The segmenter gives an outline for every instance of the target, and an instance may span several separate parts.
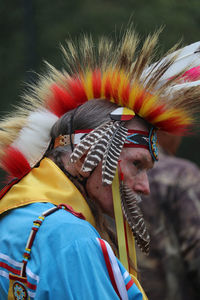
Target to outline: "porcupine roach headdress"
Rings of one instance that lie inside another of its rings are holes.
[[[1,167],[11,175],[20,178],[29,172],[42,158],[50,143],[50,131],[53,125],[62,115],[92,99],[105,99],[127,109],[124,116],[122,112],[120,121],[115,118],[113,112],[110,122],[105,123],[92,131],[79,143],[74,142],[76,146],[71,157],[73,162],[79,159],[87,152],[86,158],[83,165],[83,170],[92,171],[101,160],[103,160],[102,177],[104,183],[111,184],[115,175],[119,156],[122,148],[127,139],[128,131],[123,125],[123,121],[132,118],[137,114],[153,126],[171,133],[184,135],[188,133],[194,121],[193,115],[198,109],[200,93],[199,81],[176,85],[178,79],[188,70],[199,65],[199,43],[193,44],[166,56],[157,62],[151,65],[152,60],[155,56],[155,49],[158,34],[147,37],[140,52],[136,55],[138,40],[135,34],[128,30],[116,46],[112,40],[104,38],[100,39],[96,47],[91,38],[83,37],[75,46],[72,41],[67,42],[67,47],[63,51],[68,69],[61,72],[48,64],[48,72],[44,77],[40,77],[38,84],[25,96],[23,102],[16,111],[3,119],[0,124],[0,158]],[[138,207],[131,197],[127,186],[121,186],[121,194],[123,211],[140,247],[147,253],[148,249],[149,237],[142,221],[140,226],[136,225],[142,217]],[[155,133],[151,136],[141,136],[137,133],[137,139],[133,138],[133,144],[149,144],[155,159],[157,158],[155,144],[147,139],[155,139]],[[110,159],[113,155],[112,162],[110,165]],[[99,145],[104,147],[99,150]],[[117,188],[113,188],[114,194]],[[135,212],[137,217],[133,216]]]

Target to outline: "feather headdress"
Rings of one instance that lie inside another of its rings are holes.
[[[186,134],[194,121],[193,114],[199,105],[200,89],[199,85],[184,86],[180,89],[176,89],[176,80],[190,68],[195,67],[199,52],[200,43],[195,43],[190,49],[186,47],[181,50],[169,55],[151,66],[151,62],[155,55],[155,48],[157,43],[158,33],[147,37],[140,52],[136,55],[138,40],[135,34],[128,30],[117,45],[110,39],[101,38],[96,46],[91,37],[84,37],[75,45],[72,41],[68,41],[66,47],[63,51],[67,70],[59,71],[47,63],[48,71],[46,75],[40,78],[37,85],[32,87],[30,91],[25,95],[19,108],[12,114],[2,120],[0,124],[0,164],[3,169],[15,176],[20,177],[29,171],[42,157],[48,147],[50,140],[50,129],[57,119],[67,112],[91,99],[106,99],[119,105],[129,108],[152,125],[168,132],[179,134]],[[185,62],[183,55],[191,58]],[[180,61],[180,55],[182,63],[178,63],[178,69],[176,61]]]

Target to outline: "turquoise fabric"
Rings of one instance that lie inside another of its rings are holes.
[[[62,209],[60,209],[46,218],[40,227],[36,236],[31,252],[31,258],[28,262],[27,267],[27,279],[29,283],[29,294],[31,299],[39,300],[54,299],[75,299],[80,300],[97,299],[119,299],[111,283],[101,248],[97,240],[100,236],[93,226],[86,221],[78,218],[72,214]],[[20,271],[20,262],[22,262],[24,249],[34,221],[46,210],[54,206],[49,203],[35,203],[11,211],[1,216],[0,223],[1,240],[0,247],[0,300],[7,299],[9,284],[8,274],[10,270],[13,274]],[[134,283],[128,290],[128,295],[129,299],[142,300],[142,295]],[[119,261],[117,260],[123,276],[126,271]],[[125,278],[125,285],[131,280],[130,275]]]

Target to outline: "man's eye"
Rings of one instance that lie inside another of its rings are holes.
[[[133,165],[138,168],[140,165],[140,161],[136,160],[134,162],[133,160]]]

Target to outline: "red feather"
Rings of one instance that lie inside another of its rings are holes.
[[[156,127],[160,128],[164,131],[166,131],[170,133],[183,136],[184,135],[188,135],[189,133],[190,125],[184,124],[183,125],[179,123],[179,119],[175,118],[177,117],[173,117],[166,120],[161,121],[156,123]]]
[[[119,74],[114,75],[117,76],[113,78],[114,80],[114,82],[112,92],[112,96],[115,101],[116,104],[119,104],[119,92],[118,94],[119,90],[119,87],[121,79]]]
[[[68,78],[67,83],[67,90],[54,83],[51,87],[53,94],[47,101],[47,108],[52,112],[59,117],[60,117],[67,112],[75,108],[79,105],[82,104],[88,100],[85,91],[84,86],[80,79],[78,78],[74,78],[70,80]]]
[[[92,79],[93,91],[94,98],[97,99],[101,97],[101,74],[100,70],[95,70],[92,75]]]
[[[53,95],[52,97],[48,99],[47,104],[47,106],[50,110],[52,112],[59,117],[63,115],[65,112],[74,108],[75,104],[73,99],[68,92],[57,85],[55,84],[53,84],[51,88]]]
[[[126,84],[128,85],[123,86],[122,94],[121,98],[122,96],[122,102],[124,106],[127,106],[129,100],[130,90],[130,84]]]
[[[74,105],[72,109],[76,107],[81,104],[86,103],[84,102],[88,101],[87,94],[86,94],[84,85],[80,78],[76,77],[75,77],[69,81],[68,82],[68,90],[73,100]],[[65,110],[65,113],[70,110],[66,109],[68,110]]]
[[[159,105],[158,107],[154,109],[147,115],[145,119],[146,119],[147,122],[151,123],[153,119],[154,119],[159,116],[163,113],[164,113],[165,109],[165,105],[163,104],[164,105]]]
[[[111,96],[112,86],[110,77],[109,75],[106,79],[105,86],[105,98],[109,100],[110,98],[111,100]]]
[[[1,162],[2,168],[7,172],[13,176],[18,178],[22,178],[23,176],[31,171],[31,168],[27,160],[21,152],[17,149],[11,146],[9,146],[5,151],[5,156],[4,154],[3,159]]]
[[[147,96],[145,92],[140,93],[137,97],[136,95],[136,99],[134,105],[133,111],[137,114],[139,111],[144,101],[144,98]]]

